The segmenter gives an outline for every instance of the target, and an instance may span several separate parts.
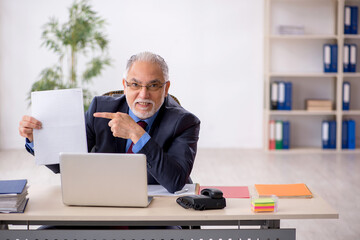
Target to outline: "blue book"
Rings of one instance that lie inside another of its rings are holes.
[[[0,194],[21,194],[23,191],[27,183],[27,181],[26,179],[23,179],[19,180],[0,180]]]
[[[329,148],[332,149],[336,149],[336,121],[332,120],[333,121],[329,121]]]
[[[290,122],[288,121],[283,121],[283,146],[282,144],[283,149],[289,149],[290,147]]]
[[[325,149],[329,149],[329,121],[322,121],[321,133],[322,137],[321,136],[322,144],[322,148]]]
[[[350,72],[350,44],[344,44],[344,48],[342,49],[344,49],[343,58],[343,72]]]
[[[337,72],[338,55],[338,49],[337,45],[333,44],[331,46],[331,68],[330,66],[331,72]]]
[[[343,120],[342,123],[342,149],[347,149],[348,147],[348,122],[347,120]]]
[[[358,7],[356,6],[351,6],[351,28],[350,33],[353,34],[357,34],[358,32]]]
[[[350,91],[351,87],[349,82],[343,82],[343,88],[342,105],[343,105],[342,109],[347,111],[348,110],[350,109]]]
[[[285,105],[284,109],[287,110],[291,110],[292,108],[292,83],[290,82],[286,82],[285,85]]]
[[[278,102],[277,109],[280,110],[285,110],[285,82],[281,81],[282,82],[278,82]]]
[[[355,135],[356,131],[356,124],[354,120],[348,120],[348,149],[355,149],[356,145]]]
[[[349,72],[356,72],[357,56],[357,45],[355,44],[350,44],[350,48],[349,63]]]
[[[351,6],[345,6],[344,11],[344,34],[351,34]]]
[[[324,72],[331,72],[331,44],[324,44],[323,49],[323,58]]]

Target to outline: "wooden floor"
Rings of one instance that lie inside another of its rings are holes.
[[[358,239],[360,235],[360,153],[295,153],[279,154],[269,153],[259,150],[219,149],[199,149],[192,175],[193,181],[205,185],[247,185],[251,186],[257,183],[295,183],[304,182],[313,190],[329,202],[331,206],[339,212],[340,217],[336,220],[287,220],[281,222],[281,227],[297,228],[297,239]],[[24,150],[0,151],[0,179],[28,178],[30,184],[41,184],[45,182],[56,183],[60,181],[60,176],[54,174],[44,166],[35,166],[33,157]]]

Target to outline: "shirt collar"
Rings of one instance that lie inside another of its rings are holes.
[[[158,114],[159,111],[156,112],[152,117],[145,119],[141,119],[136,116],[131,110],[129,107],[129,116],[136,122],[141,121],[145,121],[147,124],[146,130],[150,129],[155,119]]]

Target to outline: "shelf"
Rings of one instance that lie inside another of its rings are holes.
[[[271,150],[267,150],[267,152],[277,154],[290,154],[309,153],[335,153],[340,152],[336,149],[331,149],[313,148],[292,148],[288,149]],[[358,154],[360,153],[360,149],[358,148],[356,149],[341,149],[341,153],[343,153],[352,154],[350,153]]]
[[[270,153],[307,153],[311,152],[320,153],[360,153],[360,143],[356,141],[356,150],[342,149],[342,119],[353,119],[357,125],[360,124],[360,97],[359,93],[360,89],[360,65],[358,60],[356,68],[358,72],[343,72],[343,68],[344,44],[355,44],[360,45],[360,34],[344,34],[344,4],[354,4],[360,7],[360,2],[351,0],[316,1],[310,0],[266,0],[265,6],[264,53],[265,58],[264,71],[264,96],[265,100],[264,113],[264,149]],[[336,149],[322,149],[322,134],[324,121],[336,121]],[[324,73],[324,44],[332,44],[337,45],[337,66],[338,72],[332,73]],[[290,101],[283,87],[273,90],[273,83],[278,81],[288,83],[291,88],[290,102],[292,110],[270,110],[273,103],[272,95]],[[284,137],[290,142],[290,149],[284,150],[269,150],[269,140],[274,138],[281,139],[279,127],[284,122],[290,122],[290,131],[286,124]],[[306,111],[306,99],[330,99],[334,110],[326,111]],[[350,104],[352,111],[342,111],[343,99],[343,81],[349,82],[351,87]],[[304,26],[305,35],[280,34],[279,26],[287,26]],[[355,137],[359,140],[360,128],[356,128]],[[277,129],[272,125],[272,121],[278,121]],[[360,60],[360,50],[356,54],[356,58]]]
[[[269,114],[274,116],[277,115],[297,116],[301,115],[306,116],[316,116],[321,115],[325,116],[332,115],[336,115],[336,111],[316,111],[298,110],[292,110],[288,111],[284,110],[271,110],[270,109]]]
[[[270,39],[273,40],[337,40],[338,37],[335,35],[270,35]],[[360,40],[360,37],[359,38]]]
[[[342,114],[345,115],[359,115],[360,117],[360,110],[350,110],[348,111],[342,111]]]
[[[271,77],[301,77],[306,78],[323,77],[327,77],[331,78],[338,77],[338,73],[301,73],[297,72],[291,73],[292,72],[284,73],[286,72],[282,73],[270,72],[269,75]],[[356,73],[354,73],[350,76],[355,76]],[[360,74],[359,72],[359,76],[360,78]]]
[[[360,35],[356,34],[344,34],[344,39],[360,39]]]
[[[354,72],[356,73],[343,73],[343,76],[346,77],[360,77],[360,73],[358,72]]]

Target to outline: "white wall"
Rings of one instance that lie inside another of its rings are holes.
[[[162,0],[92,0],[95,10],[108,21],[107,31],[110,41],[110,54],[114,60],[112,68],[108,68],[92,87],[98,94],[121,88],[121,77],[126,61],[132,54],[147,50],[160,54],[169,63],[171,86],[170,92],[179,98],[184,107],[198,116],[202,120],[199,147],[262,148],[263,70],[263,0],[178,0],[174,1]],[[22,115],[32,113],[27,107],[26,95],[42,69],[56,62],[56,58],[48,51],[41,47],[41,28],[52,15],[65,20],[67,16],[67,9],[73,1],[41,0],[0,0],[0,149],[23,148],[24,140],[18,135],[18,123]]]

